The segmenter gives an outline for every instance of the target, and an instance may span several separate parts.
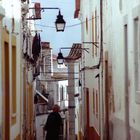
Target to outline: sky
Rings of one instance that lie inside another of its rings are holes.
[[[43,12],[41,12],[41,15],[42,19],[37,21],[35,21],[35,26],[37,30],[42,30],[42,32],[40,32],[41,37],[41,41],[51,42],[50,43],[53,54],[58,54],[60,48],[67,47],[72,47],[72,44],[75,43],[81,43],[81,31],[80,20],[78,19],[74,19],[75,4],[75,0],[34,0],[34,2],[39,2],[41,3],[41,7],[56,7],[60,8],[62,14],[64,19],[66,22],[66,26],[64,32],[56,32],[55,25],[56,16],[58,15],[58,10],[55,10],[47,9]],[[68,49],[63,49],[61,50],[65,57],[68,54],[70,50]]]

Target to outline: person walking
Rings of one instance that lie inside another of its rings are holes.
[[[62,119],[59,113],[60,109],[60,108],[57,104],[53,106],[53,112],[49,114],[46,122],[44,128],[45,131],[47,131],[46,138],[46,140],[59,140],[59,137],[60,131],[62,127]]]

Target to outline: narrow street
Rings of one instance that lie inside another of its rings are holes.
[[[44,132],[43,128],[47,119],[47,116],[49,115],[38,115],[36,118],[36,140],[45,140],[45,133],[47,132]]]
[[[140,140],[140,0],[116,0],[112,1],[106,0],[0,0],[0,140],[93,140]]]

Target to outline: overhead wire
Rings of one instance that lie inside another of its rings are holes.
[[[64,28],[68,28],[78,26],[82,24],[86,23],[86,20],[75,24],[69,25],[68,25]],[[38,26],[52,28],[56,28],[53,26],[46,25],[35,23],[33,24],[37,26]],[[90,20],[97,18],[99,16],[95,16],[97,17],[94,17],[88,20],[88,21],[92,21]]]

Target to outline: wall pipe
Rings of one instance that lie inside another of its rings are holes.
[[[100,91],[101,95],[100,98],[101,96],[100,102],[101,100],[101,109],[100,107],[101,111],[100,109],[102,115],[100,117],[100,122],[101,120],[100,126],[101,130],[100,128],[101,132],[100,133],[101,140],[104,139],[104,101],[103,96],[104,98],[103,82],[103,0],[100,0],[100,53],[99,68],[101,65],[101,78],[100,76],[101,80],[100,82],[101,86],[100,85],[101,90]]]

